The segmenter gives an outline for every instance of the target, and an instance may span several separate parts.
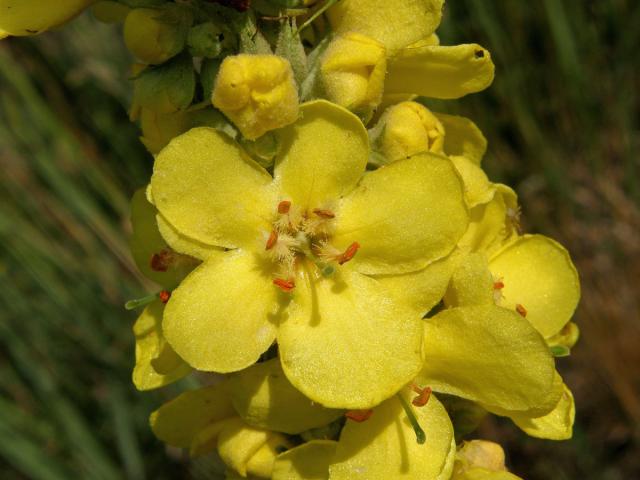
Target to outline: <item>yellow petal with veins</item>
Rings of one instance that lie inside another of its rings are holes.
[[[507,471],[493,471],[477,467],[475,467],[455,475],[450,480],[522,480],[521,478]]]
[[[329,466],[335,454],[337,446],[337,442],[329,440],[313,440],[285,452],[278,456],[274,464],[272,480],[328,480],[329,476]]]
[[[478,252],[474,252],[465,256],[460,262],[457,268],[453,273],[450,283],[444,298],[445,305],[455,307],[477,305],[490,304],[494,304],[494,282],[488,267],[488,261],[486,255]]]
[[[309,398],[329,408],[367,409],[392,395],[413,378],[422,364],[421,338],[422,320],[402,304],[394,302],[382,285],[375,280],[347,268],[341,268],[331,277],[312,278],[303,272],[299,274],[292,300],[288,308],[288,317],[281,323],[278,333],[279,352],[283,368],[290,382]]]
[[[191,368],[184,362],[166,342],[163,336],[161,328],[162,315],[164,306],[160,300],[156,300],[155,302],[147,306],[137,320],[133,327],[136,343],[135,351],[136,361],[132,376],[134,385],[140,390],[150,390],[170,384],[191,372]]]
[[[452,156],[451,160],[455,166],[463,181],[465,198],[470,209],[477,205],[487,203],[493,198],[495,191],[495,186],[489,180],[487,176],[481,167],[465,157]]]
[[[166,338],[179,355],[193,367],[203,371],[229,372],[241,370],[255,363],[261,354],[269,348],[275,338],[275,319],[280,307],[277,288],[272,284],[271,266],[252,254],[240,251],[232,251],[225,254],[219,259],[207,261],[191,273],[173,293],[166,307],[163,320],[163,330]]]
[[[459,178],[449,159],[435,154],[424,153],[388,165],[366,174],[354,192],[343,200],[336,216],[336,225],[332,244],[342,251],[356,240],[361,247],[351,262],[354,269],[366,274],[393,274],[406,273],[419,270],[450,253],[467,228],[468,214],[464,202]]]
[[[276,201],[270,188],[271,177],[265,170],[247,156],[233,140],[212,128],[199,127],[175,138],[157,155],[151,181],[154,202],[159,211],[179,233],[208,245],[232,248],[243,246],[255,247],[257,231],[269,231],[271,218]]]
[[[279,188],[282,196],[304,209],[335,207],[335,203],[342,196],[353,190],[365,169],[369,154],[368,135],[362,123],[354,114],[343,108],[324,100],[317,100],[301,106],[302,118],[293,124],[276,132],[277,137],[280,142],[280,152],[275,163],[275,181]]]
[[[328,10],[327,16],[332,27],[337,33],[356,32],[369,36],[383,43],[391,53],[403,47],[430,36],[436,29],[441,19],[444,0],[342,0]]]
[[[487,405],[513,410],[524,410],[547,406],[554,386],[554,361],[544,340],[534,328],[522,317],[513,311],[491,305],[476,306],[447,309],[425,322],[425,365],[418,378],[420,385],[428,385],[435,391],[455,395]]]
[[[385,89],[385,93],[413,93],[433,98],[448,99],[453,99],[484,90],[492,83],[494,76],[494,67],[489,52],[478,44],[463,44],[454,46],[427,46],[416,48],[407,48],[402,50],[395,56],[389,60]]]
[[[151,414],[150,421],[151,427],[155,435],[161,440],[173,446],[185,448],[189,448],[196,435],[211,424],[233,417],[235,413],[227,393],[227,386],[224,382],[215,385],[185,392],[162,406]]]
[[[453,428],[446,411],[434,394],[425,406],[413,409],[418,421],[426,436],[426,441],[423,445],[417,443],[415,434],[398,399],[392,398],[377,406],[368,420],[358,423],[348,420],[341,434],[334,461],[330,468],[330,480],[396,480],[409,479],[436,480],[449,478],[452,461],[451,451],[455,452],[455,440],[453,436]]]
[[[525,235],[491,259],[490,269],[495,277],[502,277],[504,285],[503,297],[499,304],[507,308],[515,308],[517,304],[523,305],[527,312],[526,317],[544,337],[558,333],[571,318],[580,298],[580,286],[577,272],[566,249],[550,238],[540,235]]]
[[[255,365],[235,374],[230,377],[230,390],[232,401],[237,412],[251,426],[292,434],[297,434],[310,429],[323,426],[337,419],[343,414],[343,410],[331,410],[313,402],[293,387],[286,377],[277,358]]]
[[[218,247],[211,246],[190,238],[181,234],[159,213],[156,217],[157,229],[164,240],[174,251],[203,261],[214,256],[219,256],[223,254],[224,250]]]

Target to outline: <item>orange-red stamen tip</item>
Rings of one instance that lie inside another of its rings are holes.
[[[496,290],[500,290],[504,288],[504,283],[501,281],[496,281],[495,283],[494,281],[493,288]]]
[[[285,214],[289,212],[291,206],[291,202],[289,201],[281,201],[278,205],[277,209],[279,214]]]
[[[287,293],[291,291],[295,288],[295,282],[292,280],[287,280],[279,278],[277,278],[273,280],[273,284],[280,288],[283,291]]]
[[[366,410],[352,410],[345,412],[345,416],[349,419],[359,423],[363,422],[369,419],[373,413],[373,410],[370,409]]]
[[[516,304],[515,308],[516,312],[520,314],[522,317],[526,317],[527,315],[527,311],[524,306],[520,304]]]
[[[171,294],[170,292],[166,290],[162,290],[159,294],[159,298],[163,304],[166,304],[169,300],[171,296]]]
[[[338,259],[339,266],[347,262],[353,258],[357,252],[360,247],[359,243],[357,242],[354,242],[343,252]]]
[[[314,208],[313,213],[318,216],[325,219],[331,219],[335,218],[335,214],[329,210],[323,209],[315,209]]]
[[[266,247],[264,248],[267,250],[271,250],[269,249],[273,248],[277,241],[278,237],[278,235],[276,231],[272,231],[266,243]]]
[[[414,384],[412,387],[414,392],[418,394],[412,401],[413,406],[421,407],[425,406],[428,402],[432,392],[432,388],[428,387],[421,388]]]

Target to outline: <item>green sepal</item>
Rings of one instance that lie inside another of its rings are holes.
[[[299,35],[295,35],[296,26],[296,22],[295,18],[290,19],[286,18],[280,22],[280,28],[275,50],[275,54],[287,59],[291,65],[297,85],[300,87],[309,74],[307,62],[307,57]]]

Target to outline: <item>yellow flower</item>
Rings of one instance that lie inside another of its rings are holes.
[[[443,153],[445,137],[445,130],[442,124],[432,112],[421,104],[409,101],[400,103],[387,109],[380,119],[376,127],[377,132],[373,133],[380,135],[377,141],[381,152],[390,162],[424,152]]]
[[[328,10],[327,16],[334,30],[339,34],[350,32],[356,32],[376,39],[384,44],[388,48],[390,53],[394,53],[398,50],[433,34],[439,24],[441,19],[444,0],[342,0]]]
[[[382,96],[386,71],[386,50],[383,44],[369,37],[358,33],[349,32],[338,37],[330,43],[321,61],[321,71],[323,87],[328,99],[352,111],[367,115],[380,103]]]
[[[0,0],[0,39],[9,36],[23,36],[34,35],[67,22],[91,4],[93,0],[58,0],[54,2],[50,0]]]
[[[242,477],[255,476],[262,478],[271,478],[275,459],[280,452],[292,446],[289,440],[280,433],[252,427],[247,424],[235,414],[228,391],[228,381],[211,386],[186,392],[167,403],[151,415],[150,421],[152,429],[158,438],[175,447],[188,448],[191,456],[196,457],[216,451],[225,464],[236,472]]]
[[[447,159],[425,153],[364,174],[369,155],[367,133],[359,119],[344,109],[325,101],[315,101],[301,106],[302,118],[292,125],[276,132],[280,149],[275,161],[274,179],[246,155],[236,143],[213,129],[197,128],[175,139],[157,156],[151,183],[153,200],[161,215],[182,237],[200,245],[230,249],[199,258],[204,262],[175,289],[164,313],[163,332],[180,357],[199,370],[229,372],[250,366],[277,339],[283,369],[291,383],[309,398],[331,408],[369,408],[392,395],[418,372],[422,363],[422,320],[412,308],[395,300],[373,275],[403,274],[419,270],[449,254],[467,226],[468,219],[457,174]],[[184,246],[172,245],[176,251],[184,251]]]
[[[340,36],[353,31],[379,41],[387,49],[387,73],[384,85],[384,95],[412,94],[445,99],[458,98],[487,88],[493,82],[494,68],[489,52],[478,44],[465,44],[453,46],[440,46],[438,37],[434,33],[440,22],[444,0],[343,0],[328,10],[327,15],[332,26]]]
[[[347,420],[338,441],[322,440],[312,440],[277,456],[273,469],[273,480],[301,480],[329,478],[333,480],[386,480],[419,479],[432,480],[450,478],[456,451],[453,428],[445,408],[433,394],[424,406],[413,409],[416,419],[424,431],[425,439],[423,443],[416,442],[416,433],[408,421],[400,401],[393,397],[374,408],[370,418],[361,422]],[[401,394],[404,398],[408,397],[409,390],[405,389]]]
[[[212,103],[230,119],[247,139],[253,140],[267,132],[288,125],[298,118],[298,94],[291,67],[288,61],[275,55],[254,55],[242,54],[226,57],[220,67],[212,95]]]
[[[178,54],[183,49],[186,39],[186,33],[177,21],[162,20],[163,11],[158,9],[144,8],[137,8],[130,11],[126,17],[124,24],[124,41],[129,51],[142,62],[149,64],[161,64]]]

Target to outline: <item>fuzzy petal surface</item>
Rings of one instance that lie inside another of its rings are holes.
[[[278,456],[273,467],[273,480],[328,480],[329,476],[329,466],[335,454],[337,446],[337,442],[329,440],[313,440],[285,452]]]
[[[278,359],[274,359],[252,366],[231,376],[229,381],[231,398],[234,406],[239,415],[251,426],[292,434],[297,434],[304,431],[326,425],[340,417],[344,411],[328,409],[318,404],[313,402],[293,387],[285,375]]]
[[[282,367],[291,383],[309,398],[327,407],[334,408],[365,409],[376,405],[392,395],[413,378],[422,364],[422,322],[419,316],[403,305],[396,303],[382,285],[375,280],[347,268],[342,268],[329,278],[313,278],[309,275],[299,275],[293,297],[288,309],[288,317],[279,325],[278,338]]]
[[[487,141],[479,128],[469,119],[464,117],[439,113],[434,114],[442,124],[445,131],[444,146],[444,153],[449,156],[464,157],[479,166],[487,148]]]
[[[317,100],[301,105],[302,118],[293,124],[276,132],[280,145],[280,152],[275,164],[275,182],[279,189],[281,197],[305,209],[333,207],[332,203],[353,189],[363,173],[368,159],[369,152],[367,132],[360,120],[348,110],[324,100]]]
[[[554,440],[564,440],[572,438],[573,427],[575,416],[575,407],[573,395],[567,386],[563,384],[563,392],[561,397],[555,408],[549,413],[539,417],[535,417],[523,413],[511,415],[511,418],[517,426],[530,436],[538,438]]]
[[[467,228],[468,214],[464,202],[460,180],[449,159],[435,154],[424,153],[388,165],[366,174],[354,192],[343,200],[336,221],[335,233],[332,242],[338,249],[343,250],[355,240],[360,244],[360,248],[351,262],[358,271],[368,274],[398,274],[419,270],[450,253]]]
[[[444,0],[343,0],[328,10],[327,14],[330,24],[337,33],[356,32],[369,36],[383,43],[391,53],[397,50],[429,36],[435,31],[441,19]]]
[[[189,448],[196,435],[210,424],[231,418],[236,415],[226,390],[227,386],[224,382],[215,385],[185,392],[162,406],[151,414],[150,421],[151,427],[155,435],[161,440],[173,446],[184,448]]]
[[[494,276],[503,278],[504,287],[502,291],[503,297],[499,304],[507,308],[515,308],[516,304],[524,306],[527,312],[526,317],[541,334],[546,337],[558,333],[569,321],[574,312],[580,297],[580,286],[577,272],[566,249],[550,238],[540,235],[525,235],[495,256],[490,262],[490,269]]]
[[[398,399],[393,397],[375,408],[371,417],[366,421],[359,423],[348,420],[341,434],[334,462],[330,468],[330,480],[337,480],[398,480],[407,479],[434,480],[442,478],[441,473],[447,468],[451,450],[455,451],[455,442],[453,436],[453,428],[445,409],[434,394],[425,406],[413,409],[419,423],[426,435],[426,442],[421,445],[417,443],[415,434]]]
[[[553,389],[555,372],[553,359],[542,337],[523,317],[513,311],[491,305],[481,305],[444,310],[425,322],[425,365],[418,378],[420,384],[429,386],[435,391],[451,394],[484,404],[512,410],[526,410],[546,404]]]
[[[494,76],[494,66],[488,51],[479,45],[475,44],[464,44],[453,46],[426,46],[418,48],[408,48],[401,51],[389,61],[385,89],[386,93],[413,93],[433,98],[446,99],[456,99],[471,93],[482,91],[492,83]]]
[[[255,363],[263,352],[274,342],[276,329],[274,320],[279,310],[278,291],[273,285],[267,266],[252,253],[240,251],[229,251],[220,259],[205,262],[187,277],[173,293],[166,307],[163,320],[163,330],[166,338],[179,355],[195,369],[223,373],[241,370]]]
[[[157,156],[151,181],[154,202],[159,211],[178,232],[205,244],[230,248],[242,246],[254,246],[258,230],[268,230],[275,201],[270,188],[271,177],[265,170],[247,156],[233,140],[216,130],[205,127],[198,127],[172,140]]]
[[[146,307],[135,323],[133,329],[136,343],[135,350],[136,361],[132,376],[133,382],[138,390],[150,390],[170,384],[190,373],[191,369],[175,352],[165,340],[161,330],[162,314],[165,307],[159,299]]]

